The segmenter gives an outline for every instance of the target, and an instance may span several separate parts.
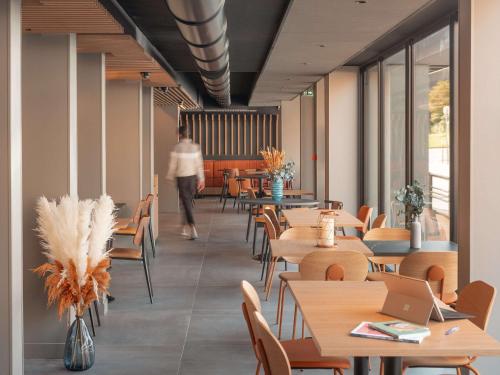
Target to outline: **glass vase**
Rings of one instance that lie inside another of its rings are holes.
[[[95,349],[94,342],[83,318],[77,316],[69,328],[66,339],[64,353],[64,364],[66,368],[71,371],[84,371],[91,368],[93,366],[95,359]]]
[[[283,197],[283,179],[281,178],[274,178],[272,182],[272,187],[271,191],[272,199],[277,202],[281,201]]]

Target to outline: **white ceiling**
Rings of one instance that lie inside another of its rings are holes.
[[[308,88],[326,74],[345,63],[350,58],[396,26],[424,6],[437,0],[367,0],[367,4],[358,4],[353,0],[292,0],[274,45],[253,91],[250,102],[250,106],[261,106],[280,105],[281,100],[290,100]]]

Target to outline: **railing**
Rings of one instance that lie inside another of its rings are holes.
[[[433,173],[429,173],[429,180],[430,184],[429,193],[429,201],[432,209],[436,211],[445,216],[449,216],[449,208],[446,209],[438,204],[433,203],[442,202],[445,206],[449,206],[450,199],[450,195],[449,186],[450,188],[449,180],[450,180],[449,176]],[[439,180],[443,181],[444,179],[445,182],[441,184],[438,183]]]

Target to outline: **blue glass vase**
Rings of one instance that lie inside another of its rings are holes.
[[[64,364],[67,370],[74,371],[84,371],[91,368],[93,366],[95,359],[95,348],[93,340],[89,331],[82,317],[76,317],[74,321],[69,328],[65,344],[64,355]]]
[[[283,196],[283,187],[284,183],[282,178],[274,178],[272,182],[272,187],[271,191],[272,199],[275,201],[279,202],[282,200]]]

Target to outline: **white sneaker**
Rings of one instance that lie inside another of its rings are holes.
[[[191,236],[190,233],[189,229],[190,229],[188,225],[183,225],[181,235],[185,237],[189,237]]]
[[[191,225],[191,235],[190,239],[193,240],[198,238],[198,235],[196,229],[194,225]]]

